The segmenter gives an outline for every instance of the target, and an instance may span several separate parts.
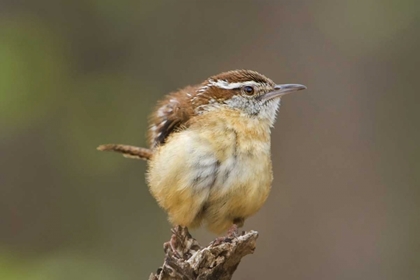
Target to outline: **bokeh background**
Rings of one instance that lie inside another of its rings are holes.
[[[271,195],[262,210],[245,224],[245,229],[257,229],[260,233],[255,254],[244,259],[233,279],[420,279],[420,15],[420,2],[415,0],[315,1],[128,1],[91,0],[87,1],[18,0],[0,0],[0,279],[145,279],[163,263],[162,243],[171,237],[165,215],[148,192],[144,177],[146,163],[94,150],[98,144],[115,142],[142,146],[146,145],[147,118],[157,100],[167,93],[189,84],[199,83],[209,76],[223,71],[241,68],[257,70],[279,83],[301,83],[308,86],[308,90],[285,97],[272,136],[272,152],[275,178]],[[199,229],[193,233],[204,245],[216,237]]]

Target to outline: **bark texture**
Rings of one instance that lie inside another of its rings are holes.
[[[149,280],[156,280],[177,279],[188,280],[196,279],[219,280],[226,280],[231,279],[241,260],[245,256],[254,252],[258,236],[258,232],[254,231],[243,232],[240,234],[232,233],[225,237],[218,238],[206,247],[201,247],[198,243],[189,233],[187,228],[177,227],[172,230],[173,234],[170,241],[164,244],[165,258],[163,265],[156,272],[150,275]]]

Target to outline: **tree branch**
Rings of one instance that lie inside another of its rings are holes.
[[[164,244],[164,249],[166,254],[163,266],[159,268],[157,272],[150,275],[149,280],[159,280],[174,279],[191,280],[195,279],[218,280],[227,280],[231,278],[243,257],[254,252],[256,245],[256,240],[258,237],[258,232],[254,231],[242,232],[242,234],[230,234],[226,237],[222,237],[215,240],[206,247],[201,247],[198,243],[189,233],[187,228],[177,227],[172,230],[173,234],[170,241]]]

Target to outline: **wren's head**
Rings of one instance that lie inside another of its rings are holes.
[[[211,77],[201,84],[192,100],[196,113],[200,114],[212,110],[217,110],[223,108],[229,108],[239,110],[246,116],[268,121],[271,126],[274,122],[280,103],[280,98],[290,92],[306,89],[305,86],[297,84],[288,84],[278,85],[268,78],[254,71],[248,70],[236,70],[225,72]]]

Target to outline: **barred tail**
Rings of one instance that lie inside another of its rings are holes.
[[[102,151],[111,151],[118,152],[122,153],[124,157],[129,158],[148,160],[151,158],[153,153],[152,150],[145,148],[137,147],[128,145],[116,144],[108,144],[104,145],[97,146],[97,150]]]

